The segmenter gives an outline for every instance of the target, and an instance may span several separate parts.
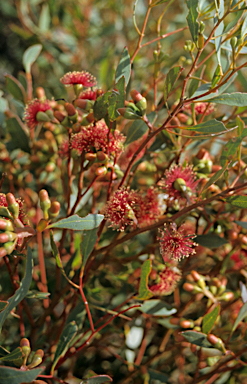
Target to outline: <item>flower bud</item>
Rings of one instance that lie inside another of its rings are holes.
[[[7,255],[10,255],[13,251],[14,250],[16,245],[16,241],[12,242],[13,241],[10,241],[5,243],[4,242],[3,247],[6,251]]]
[[[68,114],[69,119],[74,122],[77,122],[78,117],[78,113],[73,105],[74,104],[69,103],[65,103],[64,107]]]
[[[57,201],[55,201],[51,203],[51,207],[48,210],[49,219],[51,219],[55,218],[59,215],[60,207],[60,203]]]
[[[43,87],[37,87],[36,90],[36,94],[39,100],[40,99],[42,101],[44,101],[46,98],[45,92]]]
[[[16,239],[17,235],[16,233],[7,231],[3,233],[0,233],[0,243],[5,243],[10,241],[14,241]]]
[[[197,45],[199,50],[202,50],[204,46],[204,37],[202,33],[200,33],[198,34],[198,38]]]
[[[143,97],[140,101],[136,103],[136,105],[141,113],[142,116],[145,115],[147,107],[147,103],[146,98]]]
[[[197,332],[201,332],[201,327],[200,326],[196,326],[192,329]]]
[[[36,351],[34,355],[30,364],[28,365],[28,369],[34,368],[35,367],[41,364],[42,362],[42,361],[44,354],[43,350],[40,349]]]
[[[121,116],[122,116],[127,119],[132,120],[142,119],[141,118],[141,116],[135,113],[137,112],[131,108],[127,107],[128,108],[120,108],[117,110]]]
[[[68,126],[69,125],[69,121],[68,117],[64,115],[64,114],[59,111],[55,111],[54,113],[54,117],[58,120],[60,124],[64,126]]]
[[[12,193],[8,193],[6,196],[6,198],[8,205],[8,209],[12,214],[15,219],[17,219],[19,216],[19,204],[17,203],[15,198],[13,194]]]
[[[50,120],[49,116],[44,112],[40,111],[36,114],[36,117],[35,117],[38,122],[49,122]]]
[[[187,190],[187,188],[185,180],[181,178],[178,178],[174,181],[173,186],[177,191],[183,192],[186,192]]]
[[[95,153],[87,153],[85,156],[85,158],[86,160],[92,162],[90,161],[95,161],[97,156]]]
[[[98,161],[102,163],[106,163],[108,160],[108,156],[102,151],[98,151],[97,153],[97,157]]]
[[[225,292],[224,294],[218,297],[218,300],[229,301],[231,301],[234,297],[234,296],[233,292]]]
[[[191,320],[181,320],[180,322],[180,326],[183,328],[193,328],[194,326],[194,322]]]
[[[23,338],[22,340],[21,338],[20,346],[22,350],[22,351],[24,354],[24,358],[23,365],[26,365],[27,360],[29,355],[31,351],[30,344],[29,340],[27,338]]]
[[[5,231],[14,231],[14,227],[12,221],[8,220],[0,219],[0,230]]]
[[[51,204],[51,202],[49,198],[48,192],[44,189],[42,189],[41,191],[40,189],[39,196],[40,202],[40,206],[44,214],[45,221],[46,219],[47,221],[49,216],[48,213],[48,209],[50,208]]]
[[[81,109],[86,110],[84,111],[88,112],[93,108],[94,102],[90,100],[84,99],[76,99],[74,102],[75,105]]]
[[[143,97],[138,91],[134,90],[133,89],[130,93],[131,96],[135,104],[140,101],[141,101]]]
[[[219,338],[212,334],[208,334],[207,336],[207,340],[217,349],[218,349],[224,353],[226,353],[226,351],[223,341]]]
[[[203,34],[203,33],[205,29],[205,25],[203,21],[200,21],[199,26],[199,34]]]
[[[188,292],[194,293],[198,293],[202,292],[201,288],[199,286],[193,285],[189,283],[184,283],[183,287],[185,291],[186,290]]]
[[[233,36],[230,41],[231,46],[233,50],[236,48],[238,40],[236,36]]]
[[[77,122],[73,124],[72,128],[74,133],[77,133],[81,131],[81,124]]]
[[[107,168],[105,167],[100,167],[96,169],[95,174],[98,176],[102,176],[106,175],[107,171]]]
[[[54,119],[54,115],[52,110],[50,109],[49,109],[45,111],[45,113],[49,118],[49,120],[53,120]]]
[[[86,126],[94,122],[95,120],[93,113],[92,111],[91,113],[90,113],[82,119],[81,124],[82,126]]]

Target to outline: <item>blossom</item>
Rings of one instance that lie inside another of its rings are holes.
[[[159,192],[155,188],[151,187],[147,190],[147,192],[145,196],[140,196],[140,198],[138,204],[138,208],[139,208],[136,214],[138,225],[141,227],[145,226],[150,225],[155,222],[162,213],[162,206]]]
[[[169,295],[173,292],[181,278],[181,272],[178,268],[174,267],[173,268],[167,267],[159,274],[159,279],[158,283],[153,285],[149,288],[152,292],[153,294],[158,295]]]
[[[192,166],[187,165],[184,169],[181,165],[172,165],[169,170],[166,170],[165,175],[165,179],[162,179],[159,184],[161,186],[165,189],[165,191],[169,196],[170,201],[174,200],[178,200],[179,203],[189,202],[195,192],[198,181],[196,180],[196,176],[192,169]]]
[[[193,234],[184,234],[184,227],[182,226],[178,228],[175,223],[171,223],[169,230],[165,225],[163,230],[159,229],[161,236],[157,238],[160,242],[160,251],[165,263],[171,259],[179,260],[184,257],[188,257],[193,254],[195,254],[195,250],[191,247],[198,245],[191,240],[197,236]]]
[[[76,150],[79,156],[83,151],[94,153],[95,149],[97,151],[101,150],[105,153],[109,152],[118,154],[122,149],[122,143],[124,140],[124,136],[117,130],[114,131],[114,136],[111,132],[108,136],[109,129],[103,120],[99,120],[95,125],[91,125],[86,127],[82,127],[82,129],[80,132],[73,135],[70,142],[71,148]]]
[[[208,103],[204,102],[200,102],[195,104],[195,113],[198,114],[204,114],[205,110],[207,111],[206,112],[205,114],[206,116],[210,114],[214,111],[214,104],[210,104],[208,108],[207,108]],[[208,109],[206,110],[206,109],[206,108]]]
[[[65,158],[68,157],[69,153],[69,141],[70,140],[66,139],[60,144],[58,151],[58,153],[61,158]]]
[[[37,113],[40,112],[46,112],[47,110],[51,110],[51,108],[50,104],[48,100],[46,100],[42,102],[38,99],[37,98],[32,100],[32,101],[28,103],[25,109],[24,116],[24,120],[27,125],[30,129],[34,129],[39,123],[40,122],[37,118]],[[47,120],[48,122],[49,118],[47,115]]]
[[[78,99],[82,99],[91,100],[95,101],[97,96],[97,90],[93,89],[95,90],[86,90],[80,93]]]
[[[115,191],[115,192],[108,202],[103,212],[106,219],[110,221],[110,227],[117,228],[117,226],[120,231],[124,231],[125,227],[129,225],[137,225],[136,213],[136,209],[139,198],[139,193],[133,190],[129,191],[129,190],[125,188],[121,188]]]
[[[60,80],[62,84],[69,86],[70,85],[80,84],[86,87],[92,87],[96,85],[97,83],[96,78],[88,72],[86,71],[77,72],[79,71],[72,71],[74,72],[69,72],[64,75]]]

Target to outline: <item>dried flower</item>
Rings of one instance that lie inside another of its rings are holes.
[[[166,170],[165,175],[165,179],[162,179],[159,185],[164,187],[165,191],[169,196],[170,201],[178,200],[179,203],[183,203],[190,202],[190,199],[193,199],[193,193],[195,193],[196,187],[198,183],[196,176],[192,169],[192,166],[187,165],[185,168],[182,168],[182,165],[172,165],[169,170]]]
[[[96,85],[97,83],[96,78],[86,71],[80,71],[82,72],[75,71],[73,72],[69,72],[67,73],[60,79],[61,83],[68,86],[71,85],[79,84],[84,86],[87,87],[92,87]]]
[[[114,136],[111,132],[108,136],[109,129],[103,120],[99,120],[95,125],[91,125],[87,127],[82,127],[81,132],[73,135],[70,142],[71,148],[76,150],[79,156],[83,151],[92,153],[95,151],[100,151],[118,154],[122,149],[122,144],[124,140],[124,136],[117,130],[114,131]]]
[[[108,202],[103,212],[106,219],[110,221],[110,227],[116,228],[117,226],[119,231],[124,231],[125,227],[129,225],[137,225],[136,212],[136,206],[138,202],[139,198],[139,194],[137,191],[129,190],[125,188],[120,189],[115,191],[115,192]]]
[[[157,238],[160,242],[160,251],[165,263],[171,259],[179,260],[184,257],[188,257],[193,254],[195,254],[195,250],[191,247],[198,245],[191,240],[197,236],[193,234],[185,234],[183,226],[177,228],[176,223],[171,223],[169,230],[165,224],[164,231],[159,229],[161,236]]]
[[[39,123],[39,122],[43,120],[37,120],[37,116],[38,112],[40,112],[44,113],[48,110],[52,110],[50,104],[48,100],[46,100],[43,102],[36,98],[27,104],[24,114],[24,120],[27,125],[30,129],[34,129]],[[46,122],[50,120],[47,114],[47,118]]]
[[[154,295],[169,295],[173,292],[181,278],[181,273],[179,269],[175,267],[171,268],[170,267],[166,267],[159,275],[159,281],[158,283],[151,286],[150,289]]]

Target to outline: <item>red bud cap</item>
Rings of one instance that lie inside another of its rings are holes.
[[[62,113],[59,111],[55,111],[54,113],[54,117],[61,123],[63,122],[66,116]]]
[[[8,205],[8,209],[12,214],[15,219],[17,219],[19,216],[19,204],[17,203],[15,198],[13,194],[12,193],[8,193],[6,196],[6,198]]]
[[[41,100],[45,100],[46,98],[45,92],[43,87],[37,87],[36,90],[36,94],[38,98],[39,99]]]
[[[207,340],[213,345],[216,345],[217,344],[219,339],[218,338],[218,337],[212,334],[208,334],[207,336]]]
[[[189,283],[184,283],[183,287],[185,291],[186,290],[188,292],[193,292],[195,287],[193,287],[195,286]]]
[[[72,127],[73,131],[73,132],[77,133],[81,131],[81,124],[77,122],[75,123],[74,123]]]
[[[87,107],[88,101],[85,99],[76,99],[74,102],[75,105],[81,109],[85,110]]]
[[[39,198],[41,202],[43,202],[49,200],[49,196],[47,191],[44,189],[43,189],[39,191]]]
[[[94,153],[88,153],[85,155],[85,159],[89,161],[95,161],[96,159],[96,154]]]
[[[194,326],[194,322],[191,320],[184,320],[180,321],[180,323],[181,327],[186,328],[193,328]]]
[[[101,167],[97,168],[95,172],[97,176],[104,176],[107,172],[107,168],[105,167]]]
[[[191,271],[191,275],[192,275],[195,282],[198,282],[201,278],[201,276],[199,275],[197,271],[193,270]]]
[[[51,206],[48,211],[49,217],[51,219],[55,218],[59,215],[60,207],[60,203],[57,201],[53,201],[55,202],[52,202]]]
[[[64,107],[68,114],[68,116],[74,116],[76,114],[76,110],[74,106],[72,105],[74,104],[69,103],[65,103]]]
[[[20,347],[22,347],[26,346],[30,347],[30,343],[28,339],[26,338],[22,338],[20,342]]]
[[[103,161],[108,160],[108,156],[103,152],[102,151],[98,151],[97,154],[97,159],[101,162],[105,162]]]
[[[5,230],[10,231],[14,231],[14,227],[12,222],[9,220],[0,219],[0,230],[4,231]]]
[[[6,201],[7,199],[8,206],[11,205],[15,204],[16,202],[16,200],[13,194],[12,193],[8,193],[6,196]]]
[[[143,97],[138,91],[134,90],[133,89],[130,93],[131,96],[134,102],[135,103],[136,103],[142,100],[143,98]]]

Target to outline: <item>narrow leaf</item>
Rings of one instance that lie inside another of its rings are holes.
[[[0,301],[0,312],[4,310],[7,306],[9,304],[8,301]]]
[[[182,68],[179,66],[171,68],[166,76],[164,90],[164,100],[166,101],[168,99],[170,91],[171,91],[175,84],[183,68]]]
[[[3,361],[13,362],[15,360],[22,358],[24,355],[22,351],[21,347],[17,347],[15,350],[5,356],[1,357],[0,360]]]
[[[48,4],[46,3],[47,4],[43,4],[40,15],[39,20],[39,28],[42,32],[46,32],[49,31],[50,24],[51,20],[49,8]]]
[[[203,333],[199,332],[191,331],[185,331],[180,333],[191,343],[197,345],[201,347],[209,348],[213,348],[212,344],[207,340],[207,335]]]
[[[243,284],[240,280],[241,299],[242,298],[243,303],[246,303],[247,301],[247,288],[245,284]]]
[[[24,104],[25,104],[26,96],[25,90],[21,83],[14,77],[10,75],[5,75],[6,81],[6,87],[9,92],[13,95],[15,99],[20,101]]]
[[[128,129],[127,137],[125,141],[125,145],[127,145],[134,141],[138,140],[140,138],[147,132],[148,128],[146,123],[142,120],[137,120],[139,121],[134,121],[130,127]],[[146,116],[152,125],[156,117],[156,113],[155,112],[151,112],[151,113]]]
[[[90,230],[98,227],[102,221],[104,217],[104,215],[98,214],[88,214],[86,217],[82,218],[75,214],[50,225],[46,228],[58,228],[62,229],[79,230]]]
[[[183,129],[209,134],[213,133],[217,133],[226,131],[227,133],[227,130],[225,126],[222,122],[218,121],[215,119],[202,123],[195,126],[189,127],[183,127]]]
[[[102,384],[106,382],[111,382],[112,380],[112,378],[110,376],[106,375],[99,375],[97,376],[93,376],[87,379],[81,381],[80,384]]]
[[[247,82],[246,78],[243,74],[241,70],[239,70],[238,73],[238,79],[240,82],[244,90],[247,91]],[[247,21],[247,18],[246,19]]]
[[[131,67],[130,58],[127,47],[125,47],[121,56],[118,66],[116,70],[115,83],[119,83],[118,82],[122,76],[125,80],[125,86],[127,86],[130,78],[131,71]]]
[[[176,313],[177,311],[177,309],[172,307],[171,305],[158,299],[150,299],[152,300],[145,301],[143,305],[139,309],[140,311],[149,315],[158,316],[171,316],[171,315]]]
[[[232,329],[232,333],[233,333],[239,324],[247,315],[247,301],[241,308],[238,314],[237,319],[236,319]]]
[[[0,380],[1,384],[20,384],[26,382],[31,382],[37,378],[41,373],[43,371],[44,367],[32,369],[27,371],[22,371],[19,369],[14,368],[10,367],[0,366]]]
[[[97,240],[97,228],[96,228],[89,231],[85,231],[83,234],[83,240],[81,244],[81,249],[82,255],[83,265],[84,267],[86,263],[88,258],[92,251]]]
[[[241,226],[242,228],[247,229],[247,222],[237,221],[238,220],[234,221],[236,224]]]
[[[11,137],[11,141],[9,141],[7,145],[9,150],[20,149],[26,152],[30,153],[29,140],[21,125],[18,120],[14,117],[13,117],[6,120],[6,124],[8,132],[9,133]]]
[[[216,181],[218,181],[222,175],[223,175],[227,168],[227,163],[223,168],[216,172],[208,181],[204,187],[202,191],[203,192],[209,188],[212,184],[216,183]]]
[[[200,245],[209,248],[217,248],[228,243],[229,242],[225,239],[218,236],[214,234],[209,234],[205,235],[198,235],[196,238],[196,242]]]
[[[215,308],[211,311],[212,312],[206,314],[203,318],[202,327],[202,332],[208,334],[211,330],[213,327],[220,312],[220,304]]]
[[[116,84],[112,93],[108,100],[109,102],[108,113],[110,121],[112,121],[116,120],[118,116],[120,116],[119,112],[117,110],[124,107],[125,99],[125,81],[124,77],[121,77],[117,84]]]
[[[152,263],[150,259],[147,259],[143,264],[141,270],[141,275],[139,289],[139,293],[136,297],[137,300],[146,300],[153,296],[152,292],[149,290],[148,285],[148,278],[151,272],[152,268]]]
[[[232,196],[226,199],[226,201],[232,205],[242,209],[247,208],[247,196],[245,195],[239,195],[237,196]]]
[[[189,10],[189,12],[186,19],[188,24],[193,41],[196,43],[197,41],[199,29],[199,24],[197,20],[198,16],[198,0],[186,0],[186,4]]]
[[[233,160],[243,139],[247,136],[247,129],[246,127],[238,137],[232,137],[223,149],[222,154],[220,160],[221,166],[224,167],[225,165],[226,164]]]
[[[221,68],[219,64],[218,65],[216,69],[213,77],[212,82],[211,88],[213,88],[217,85],[221,78]]]
[[[25,69],[26,73],[30,73],[32,64],[35,62],[39,55],[42,49],[42,45],[41,44],[37,44],[30,47],[24,52],[23,59],[23,65]]]
[[[109,91],[104,94],[96,99],[93,109],[94,117],[98,120],[99,120],[105,117],[107,113],[109,105],[109,104],[108,100],[111,94],[111,92]]]
[[[26,262],[25,275],[23,279],[20,284],[20,286],[12,297],[8,299],[9,303],[9,304],[5,309],[5,310],[0,313],[0,331],[2,327],[5,320],[12,310],[14,308],[24,299],[30,287],[32,279],[33,263],[32,257],[32,253],[30,247],[28,247],[27,256]],[[1,378],[1,373],[0,376]]]
[[[218,104],[222,104],[232,106],[236,106],[240,107],[245,106],[247,105],[247,93],[246,93],[234,92],[236,93],[227,94],[229,93],[222,94],[211,99],[208,99],[208,101]]]
[[[247,16],[245,16],[241,29],[241,32],[240,39],[243,39],[245,36],[247,32]]]

